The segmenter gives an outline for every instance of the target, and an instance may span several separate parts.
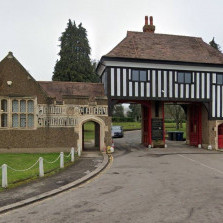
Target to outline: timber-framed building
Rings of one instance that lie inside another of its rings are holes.
[[[155,33],[155,28],[152,17],[150,17],[150,24],[148,24],[148,17],[146,17],[143,32],[134,32],[128,31],[126,37],[106,55],[102,56],[97,71],[100,76],[104,84],[105,92],[108,98],[109,110],[110,116],[113,106],[118,103],[138,103],[142,105],[142,143],[148,146],[156,147],[165,145],[164,106],[165,103],[173,103],[181,105],[186,112],[187,118],[187,144],[218,149],[223,148],[223,54],[204,42],[201,38],[185,36],[158,34]]]

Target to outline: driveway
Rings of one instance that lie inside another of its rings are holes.
[[[96,223],[130,223],[157,223],[177,223],[181,222],[188,223],[218,223],[223,222],[223,153],[190,147],[181,142],[177,144],[172,142],[168,142],[168,148],[147,149],[139,145],[140,139],[140,131],[126,132],[125,137],[121,139],[115,139],[116,150],[112,165],[102,174],[86,184],[46,200],[12,211],[0,216],[0,223],[17,222],[52,222],[57,223],[61,222]]]

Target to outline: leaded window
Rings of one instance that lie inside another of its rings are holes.
[[[6,127],[8,126],[7,122],[8,124],[8,118],[7,114],[1,114],[1,127]]]
[[[19,127],[18,122],[18,114],[13,114],[12,117],[12,127]]]
[[[22,128],[34,128],[35,119],[34,118],[34,100],[22,98],[20,99],[13,99],[7,98],[9,99],[0,99],[0,127],[15,128],[19,129]]]
[[[26,101],[25,100],[21,100],[20,103],[20,111],[21,113],[25,113],[26,111]]]
[[[19,111],[18,106],[18,100],[13,100],[12,103],[12,112],[18,112]]]
[[[0,112],[0,127],[8,127],[8,101],[6,99],[2,99],[1,101],[0,99],[0,109],[1,107]]]
[[[27,100],[24,99],[20,100],[13,100],[12,103],[12,127],[15,128],[33,128],[34,126],[34,101],[32,100]]]

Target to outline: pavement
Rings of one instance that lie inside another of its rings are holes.
[[[0,214],[16,208],[21,207],[52,196],[64,191],[68,190],[81,184],[87,181],[100,173],[107,166],[109,162],[109,158],[107,154],[98,152],[83,152],[81,157],[72,165],[51,176],[46,177],[37,179],[27,184],[24,184],[12,189],[8,189],[0,193]]]

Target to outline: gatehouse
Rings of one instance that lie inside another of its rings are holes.
[[[114,105],[120,103],[137,103],[142,105],[142,137],[141,141],[145,146],[158,147],[165,147],[164,105],[166,103],[172,103],[181,105],[186,113],[187,118],[186,123],[187,138],[186,139],[187,144],[207,148],[219,149],[223,148],[222,134],[223,112],[223,54],[207,44],[200,38],[195,37],[164,34],[156,34],[152,16],[150,19],[150,24],[148,24],[148,18],[146,15],[143,32],[136,32],[128,31],[126,37],[106,55],[102,56],[99,64],[97,68],[97,72],[101,77],[108,100],[108,112],[110,116]]]

